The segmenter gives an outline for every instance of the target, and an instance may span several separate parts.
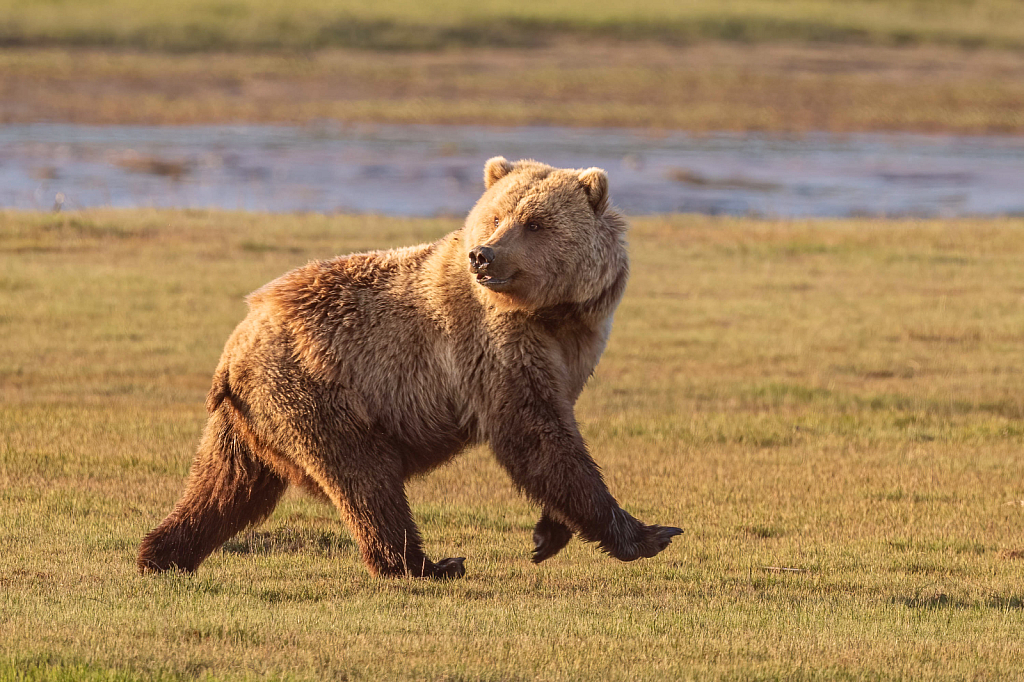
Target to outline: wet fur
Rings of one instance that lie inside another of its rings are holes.
[[[195,570],[208,555],[238,531],[269,516],[288,484],[295,484],[334,503],[359,544],[363,560],[373,575],[462,576],[461,558],[432,562],[424,553],[404,490],[404,480],[442,465],[472,444],[487,442],[518,488],[544,508],[535,533],[535,562],[553,556],[576,534],[624,561],[653,555],[662,550],[679,529],[644,525],[617,506],[577,430],[572,407],[603,351],[628,275],[624,220],[607,207],[607,179],[600,169],[560,170],[530,161],[513,164],[497,156],[484,169],[487,190],[459,230],[431,244],[312,262],[275,280],[249,297],[250,313],[228,339],[207,400],[210,417],[183,495],[169,516],[144,539],[137,558],[140,571]],[[467,268],[469,251],[484,243],[495,249],[494,268],[513,277],[499,292],[482,285]]]

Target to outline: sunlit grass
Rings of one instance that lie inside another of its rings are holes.
[[[655,560],[623,565],[578,542],[539,568],[529,563],[530,530],[537,515],[482,448],[411,485],[410,493],[430,554],[468,556],[466,579],[452,584],[371,579],[333,508],[291,493],[266,524],[229,542],[192,576],[137,577],[132,560],[139,538],[168,511],[179,492],[205,418],[202,404],[223,340],[244,313],[243,294],[310,258],[430,240],[457,226],[454,221],[332,216],[269,216],[204,212],[96,211],[69,215],[0,213],[0,677],[52,679],[686,679],[947,679],[1015,677],[1024,647],[1018,633],[1024,598],[1024,396],[1024,221],[764,221],[686,216],[636,220],[630,237],[634,272],[606,354],[577,408],[583,431],[616,496],[641,519],[683,526],[687,532]]]

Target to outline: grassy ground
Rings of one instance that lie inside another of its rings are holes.
[[[515,125],[538,124],[638,127],[693,130],[834,131],[919,131],[973,133],[1024,133],[1024,52],[925,47],[915,48],[709,44],[681,47],[635,44],[591,45],[565,42],[539,49],[478,49],[425,53],[406,53],[328,50],[306,55],[216,53],[185,55],[81,49],[0,49],[0,124],[43,120],[106,124],[301,123],[325,119],[368,122]]]
[[[244,312],[242,294],[314,256],[423,241],[456,227],[448,221],[177,212],[96,212],[68,215],[0,213],[0,671],[0,678],[81,679],[687,679],[1006,679],[1020,674],[1024,557],[1024,270],[1024,221],[885,222],[860,220],[799,222],[673,217],[637,221],[631,236],[634,274],[604,360],[578,406],[584,432],[616,495],[640,518],[686,527],[669,550],[651,561],[622,565],[577,542],[540,568],[529,564],[530,530],[536,514],[482,449],[410,486],[414,509],[434,556],[467,555],[467,578],[452,584],[370,579],[333,509],[291,493],[269,521],[212,556],[195,577],[135,575],[132,556],[142,534],[162,518],[179,492],[204,420],[203,400],[222,342]]]
[[[333,46],[396,49],[538,45],[558,36],[573,35],[599,39],[653,40],[677,44],[705,39],[745,41],[820,41],[896,45],[932,43],[974,47],[982,46],[1024,48],[1024,6],[1014,0],[892,0],[884,3],[873,0],[639,0],[627,3],[604,0],[523,0],[513,3],[490,0],[398,0],[388,3],[338,0],[328,3],[315,0],[171,0],[157,4],[133,0],[0,0],[0,45],[65,44],[180,50],[285,48],[307,50]]]

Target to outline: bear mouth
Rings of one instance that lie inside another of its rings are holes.
[[[477,282],[482,285],[489,288],[500,288],[507,284],[511,281],[512,277],[500,278],[481,272],[476,275]]]

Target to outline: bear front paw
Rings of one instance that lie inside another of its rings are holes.
[[[680,528],[655,525],[644,525],[623,510],[619,510],[608,536],[601,544],[601,548],[612,556],[623,561],[632,561],[642,558],[650,558],[664,550],[671,542],[672,538],[684,532]]]
[[[640,556],[646,558],[653,557],[665,549],[671,542],[672,538],[683,533],[683,530],[677,527],[668,527],[657,525],[652,525],[648,526],[644,526],[642,533],[643,538],[639,544]]]

